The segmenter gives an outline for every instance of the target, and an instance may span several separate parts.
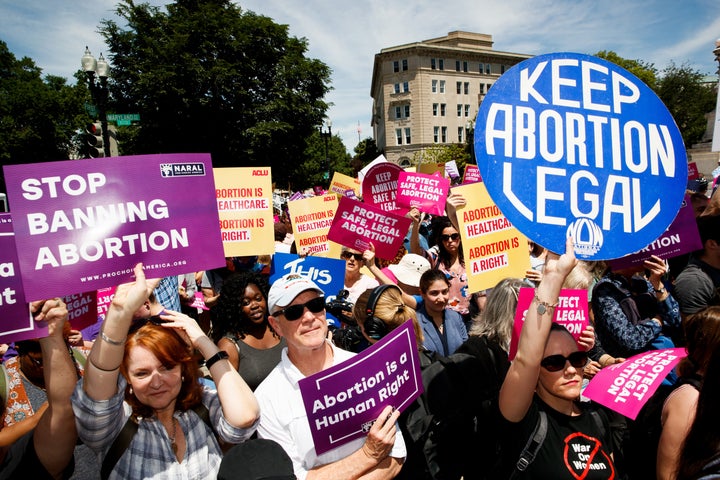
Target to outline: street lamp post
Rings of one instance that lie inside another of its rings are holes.
[[[103,150],[106,157],[111,156],[110,141],[107,119],[107,105],[108,93],[107,80],[109,72],[109,64],[105,61],[102,52],[97,60],[93,57],[87,46],[85,52],[81,59],[82,70],[87,74],[89,88],[93,101],[96,105],[98,110],[98,118],[101,124],[103,144]]]
[[[331,129],[332,123],[329,119],[326,123],[327,127],[327,131],[326,132],[321,125],[320,132],[321,136],[324,140],[325,148],[325,171],[322,177],[326,180],[330,180],[330,172],[329,151],[328,147],[329,145],[329,141],[332,137],[332,131]]]

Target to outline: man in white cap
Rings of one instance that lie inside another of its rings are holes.
[[[302,379],[351,358],[355,354],[339,349],[327,340],[328,327],[325,315],[324,292],[312,280],[297,274],[288,274],[274,282],[268,294],[269,322],[276,332],[286,339],[287,346],[282,353],[281,361],[256,390],[255,394],[261,407],[261,420],[258,429],[258,437],[272,439],[282,446],[292,461],[295,473],[299,480],[354,478],[391,479],[397,475],[406,455],[405,444],[396,423],[400,413],[388,406],[383,410],[366,437],[357,439],[320,455],[316,454],[308,421],[298,383]]]

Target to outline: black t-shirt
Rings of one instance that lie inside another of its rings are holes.
[[[548,414],[548,431],[535,459],[519,478],[530,479],[576,480],[580,478],[587,480],[607,480],[616,478],[615,466],[611,457],[612,450],[609,427],[604,433],[588,410],[594,406],[582,404],[583,413],[577,416],[568,416],[552,409],[536,396],[529,410],[522,422],[514,423],[504,420],[507,427],[500,430],[506,433],[503,442],[503,471],[511,472],[533,431],[538,421],[540,408]]]

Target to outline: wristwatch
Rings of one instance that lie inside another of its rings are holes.
[[[658,289],[653,288],[654,292],[657,293],[662,294],[668,291],[667,290],[664,286],[662,286]]]
[[[217,362],[223,359],[228,359],[229,357],[228,353],[223,350],[219,350],[218,352],[209,358],[205,361],[205,366],[209,369]]]

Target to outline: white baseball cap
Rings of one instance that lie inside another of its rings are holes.
[[[427,259],[420,255],[410,253],[403,256],[398,264],[392,264],[388,266],[388,268],[400,282],[410,286],[419,287],[420,278],[424,272],[431,268],[430,262]]]
[[[276,280],[272,285],[269,291],[267,301],[269,314],[272,315],[276,311],[276,307],[285,307],[291,303],[298,295],[307,290],[313,290],[317,292],[321,295],[324,295],[324,291],[311,280],[307,277],[294,273],[290,273]]]

